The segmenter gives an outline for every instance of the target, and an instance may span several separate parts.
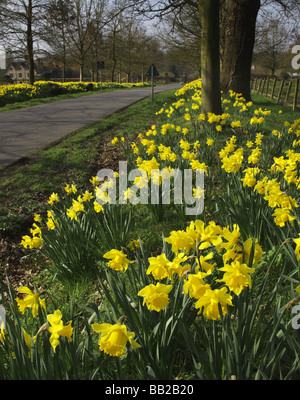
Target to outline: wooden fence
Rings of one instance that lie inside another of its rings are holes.
[[[264,77],[266,78],[255,78],[251,80],[251,90],[252,92],[269,98],[273,100],[286,106],[292,106],[293,110],[295,111],[299,110],[300,106],[300,95],[299,78],[290,80],[286,80],[277,78]]]

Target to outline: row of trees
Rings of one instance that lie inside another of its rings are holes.
[[[149,65],[149,55],[162,56],[161,43],[156,39],[151,38],[137,21],[142,17],[169,24],[172,39],[166,47],[176,52],[176,42],[185,48],[185,56],[192,60],[193,68],[201,74],[203,87],[202,94],[205,112],[221,113],[220,89],[226,91],[231,90],[241,93],[246,99],[250,99],[250,80],[251,66],[256,35],[258,14],[262,9],[270,13],[270,6],[277,6],[280,11],[290,16],[291,21],[299,19],[299,0],[121,0],[117,1],[101,0],[1,0],[0,5],[0,27],[5,41],[13,48],[17,48],[17,44],[21,44],[26,51],[30,69],[30,81],[33,82],[34,51],[37,51],[37,46],[50,53],[63,66],[67,65],[67,59],[71,55],[79,67],[82,80],[84,66],[88,64],[94,66],[94,72],[97,73],[96,62],[109,53],[112,78],[120,65],[130,77],[133,63],[139,63],[141,72]]]
[[[285,19],[276,14],[266,21],[261,19],[257,22],[256,34],[256,42],[254,50],[253,64],[255,65],[255,73],[260,74],[264,73],[268,75],[286,78],[290,75],[297,73],[292,66],[292,60],[294,56],[292,48],[300,44],[299,23],[286,23]]]
[[[97,65],[97,61],[108,60],[112,81],[118,72],[126,72],[129,81],[133,72],[138,68],[139,73],[142,79],[153,60],[162,57],[159,42],[150,36],[139,21],[136,15],[132,15],[127,1],[90,0],[5,0],[0,2],[0,26],[2,42],[10,54],[18,58],[26,59],[29,66],[29,82],[34,83],[34,68],[36,56],[52,59],[54,63],[62,67],[62,80],[64,80],[67,68],[71,65],[77,66],[80,73],[80,80],[83,80],[84,69],[88,69],[95,80],[98,80],[99,69]]]
[[[267,42],[266,28],[269,32],[270,16],[275,13],[288,19],[288,26],[293,26],[295,33],[299,32],[299,0],[293,0],[155,0],[142,1],[132,0],[136,7],[143,8],[143,13],[168,17],[172,25],[171,31],[174,39],[187,38],[201,53],[201,57],[197,57],[197,66],[201,73],[203,86],[202,93],[206,110],[219,114],[221,110],[220,89],[225,91],[232,90],[242,94],[246,99],[250,99],[250,82],[253,53],[258,31],[262,38],[257,52],[266,56]],[[258,15],[260,15],[260,26],[265,28],[258,30]]]

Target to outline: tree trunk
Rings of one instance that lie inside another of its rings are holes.
[[[202,31],[201,46],[201,67],[202,89],[202,110],[204,114],[211,113],[218,115],[222,114],[220,83],[220,66],[219,43],[219,0],[201,0],[199,4],[199,10],[201,18]]]
[[[27,55],[28,59],[29,75],[29,84],[32,85],[34,84],[34,58],[33,45],[32,24],[32,1],[30,0],[28,1],[27,18],[27,30],[26,34],[27,46]]]
[[[80,76],[79,79],[81,83],[83,80],[84,67],[83,63],[80,63]]]
[[[113,59],[113,63],[111,73],[111,81],[114,82],[115,82],[116,68],[116,63]]]
[[[66,61],[67,57],[66,44],[66,38],[64,26],[62,26],[62,34],[63,52],[63,57],[62,64],[63,62],[62,69],[62,83],[64,83],[66,78]]]
[[[227,9],[227,13],[225,33],[225,42],[224,55],[221,76],[221,89],[225,92],[231,90],[242,95],[247,100],[251,99],[250,81],[251,77],[251,67],[253,51],[255,40],[255,28],[257,15],[260,7],[260,0],[227,0],[226,5]]]

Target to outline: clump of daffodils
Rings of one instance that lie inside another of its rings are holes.
[[[171,246],[172,255],[168,256],[164,253],[148,258],[149,265],[146,271],[147,274],[152,276],[157,282],[146,286],[140,289],[137,295],[143,298],[143,305],[151,311],[159,312],[165,310],[170,302],[170,294],[174,286],[181,280],[183,281],[183,290],[182,295],[187,295],[195,301],[195,308],[208,319],[220,319],[220,306],[224,315],[228,312],[228,306],[233,306],[233,296],[239,296],[246,286],[251,288],[251,277],[262,255],[262,249],[257,240],[253,243],[252,237],[243,242],[239,227],[236,223],[232,228],[219,226],[213,221],[206,225],[202,220],[195,220],[184,230],[173,231],[163,240]],[[112,260],[108,262],[108,267],[112,268],[117,271],[126,271],[128,267],[133,261],[128,260],[126,254],[121,251],[114,249],[103,256]],[[253,251],[253,258],[249,266],[250,256]],[[221,278],[216,278],[220,273],[224,273]],[[218,262],[222,254],[222,263]]]

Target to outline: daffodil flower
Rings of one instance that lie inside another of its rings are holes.
[[[122,324],[118,323],[113,325],[106,323],[101,324],[92,324],[91,326],[93,330],[97,333],[101,333],[98,343],[100,350],[109,355],[113,357],[118,357],[122,356],[125,352],[126,346],[128,342],[134,348],[140,348],[139,344],[132,339],[136,336],[134,332],[128,332],[126,326]]]
[[[207,319],[216,320],[220,319],[220,315],[219,306],[221,306],[222,312],[223,315],[227,314],[228,310],[227,309],[227,305],[232,306],[232,296],[228,292],[227,287],[222,288],[213,290],[209,289],[205,291],[205,292],[195,304],[195,308],[199,310],[199,315],[202,311],[203,314]]]
[[[62,320],[62,314],[60,310],[56,310],[53,314],[48,314],[47,319],[51,326],[47,329],[51,335],[49,341],[55,353],[56,349],[56,348],[59,344],[59,336],[63,336],[68,338],[71,343],[72,340],[73,328],[71,325],[72,321],[69,321],[68,325],[64,326]]]
[[[243,289],[247,286],[251,289],[251,277],[248,273],[252,273],[256,270],[253,268],[249,268],[246,264],[242,263],[242,264],[238,261],[233,261],[230,265],[226,265],[218,270],[226,272],[221,280],[215,280],[219,282],[224,282],[228,286],[229,290],[233,291],[237,295],[239,295]]]
[[[37,317],[36,316],[38,312],[38,308],[39,304],[42,308],[46,309],[45,299],[39,299],[40,295],[39,293],[32,293],[32,291],[27,287],[19,287],[18,290],[21,294],[22,293],[26,294],[26,297],[23,299],[15,298],[21,313],[24,314],[26,308],[31,308],[33,317]]]
[[[112,260],[108,262],[108,266],[112,269],[116,270],[117,271],[125,271],[128,269],[128,265],[129,263],[133,263],[135,261],[132,261],[128,260],[126,254],[119,250],[113,249],[103,255],[104,258]]]
[[[143,305],[146,304],[149,310],[153,310],[158,312],[165,309],[165,308],[169,303],[169,299],[168,295],[174,286],[162,284],[158,282],[156,285],[151,284],[145,287],[138,292],[138,296],[144,297]]]

